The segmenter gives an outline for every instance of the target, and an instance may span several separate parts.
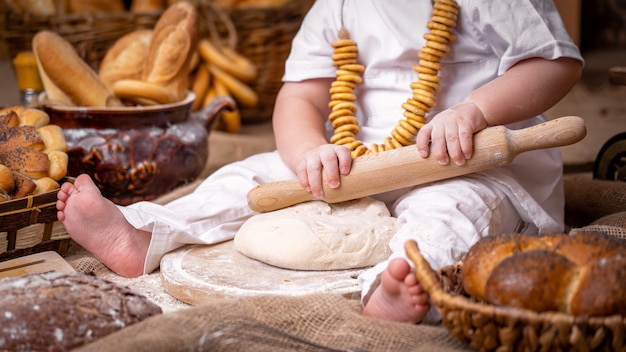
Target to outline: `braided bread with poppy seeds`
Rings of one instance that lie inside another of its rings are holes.
[[[512,234],[484,238],[473,246],[463,262],[461,278],[465,292],[477,300],[497,305],[529,309],[537,312],[554,311],[562,312],[577,316],[606,316],[616,314],[626,315],[626,245],[624,241],[603,234],[593,233],[578,233],[570,236],[563,234],[536,236]]]

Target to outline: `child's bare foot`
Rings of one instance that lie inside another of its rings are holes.
[[[76,178],[74,184],[64,183],[58,193],[57,210],[57,216],[73,239],[84,248],[90,252],[112,270],[123,276],[134,277],[143,274],[143,268],[151,234],[137,229],[130,225],[114,203],[102,196],[98,188],[88,175],[81,175]]]
[[[421,322],[424,317],[430,309],[429,297],[417,280],[408,263],[399,257],[390,261],[388,267],[381,275],[381,283],[375,290],[363,310],[363,315],[392,321],[417,323]]]

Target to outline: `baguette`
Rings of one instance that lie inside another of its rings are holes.
[[[80,58],[71,44],[59,35],[49,30],[42,30],[35,35],[32,42],[32,47],[37,59],[39,72],[46,92],[50,100],[57,101],[61,104],[92,107],[122,106],[121,101],[115,97],[112,91],[98,76],[85,61]]]

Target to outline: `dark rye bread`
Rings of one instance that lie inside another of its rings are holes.
[[[67,351],[89,343],[152,316],[162,313],[161,308],[128,288],[92,275],[81,273],[53,272],[0,279],[0,351]]]

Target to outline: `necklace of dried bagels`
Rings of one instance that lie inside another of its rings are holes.
[[[410,84],[413,95],[402,104],[404,117],[391,132],[391,136],[386,138],[382,144],[372,144],[369,149],[360,141],[356,139],[359,128],[356,116],[357,107],[355,103],[356,97],[354,90],[362,81],[363,65],[357,63],[358,49],[355,41],[351,39],[347,30],[343,27],[338,34],[338,39],[332,42],[334,52],[332,56],[333,65],[337,67],[335,80],[331,85],[330,91],[331,99],[329,106],[331,110],[328,118],[334,128],[334,134],[330,137],[330,142],[337,145],[345,145],[350,149],[353,158],[362,155],[400,148],[415,143],[415,139],[419,130],[427,121],[425,116],[436,103],[436,92],[440,90],[440,80],[439,71],[443,69],[441,61],[450,49],[449,44],[455,37],[452,31],[455,26],[458,13],[458,6],[455,0],[435,0],[433,12],[430,20],[427,25],[429,32],[424,35],[425,45],[418,55],[419,63],[413,66],[413,70],[417,72],[418,80]]]

